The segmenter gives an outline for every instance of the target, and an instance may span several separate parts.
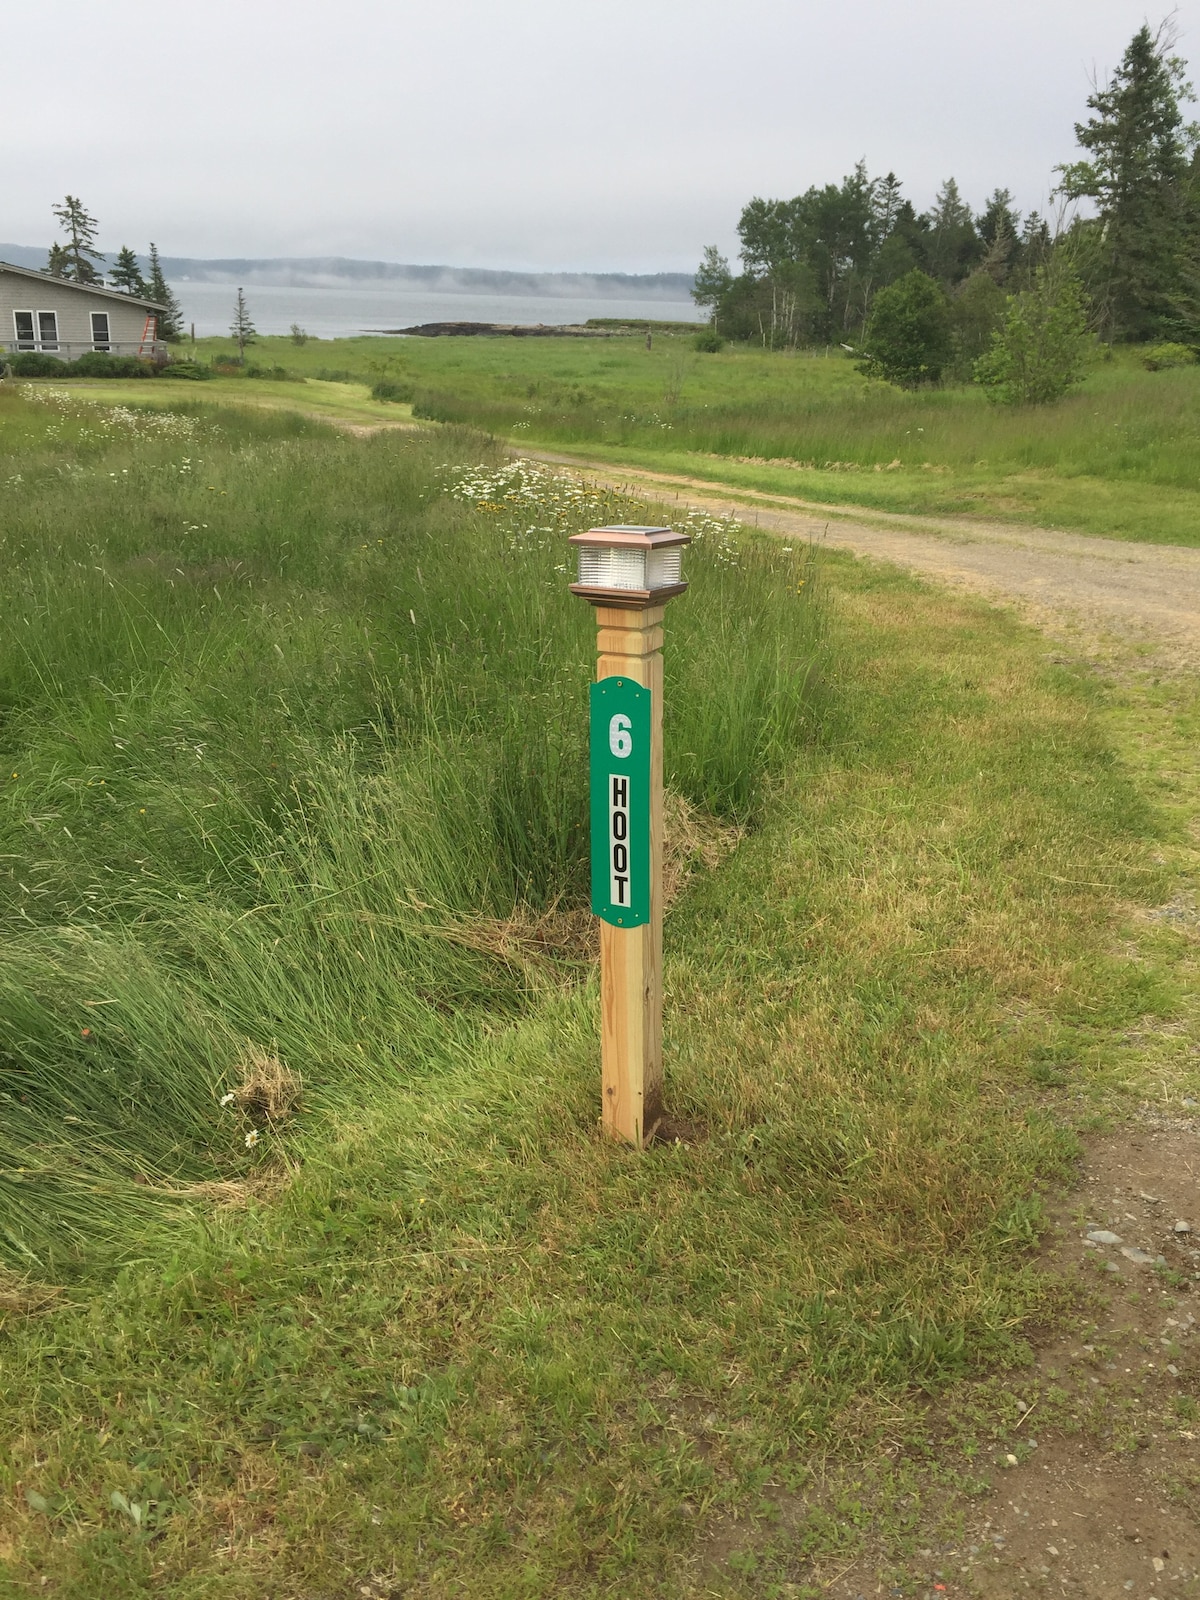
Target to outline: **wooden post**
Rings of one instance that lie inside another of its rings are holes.
[[[601,921],[602,1124],[605,1131],[642,1149],[652,1137],[662,1115],[662,944],[663,760],[662,756],[663,604],[636,609],[597,604],[597,680],[625,676],[651,692],[650,813],[650,918],[648,924],[626,929]]]

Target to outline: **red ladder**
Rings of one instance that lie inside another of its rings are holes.
[[[138,359],[143,358],[148,343],[152,356],[157,337],[157,316],[149,313],[146,317],[138,353]]]

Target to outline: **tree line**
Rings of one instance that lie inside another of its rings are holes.
[[[956,368],[967,377],[989,353],[1017,298],[1049,294],[1076,304],[1091,333],[1111,342],[1169,340],[1200,348],[1200,129],[1185,120],[1183,106],[1194,97],[1170,22],[1138,29],[1110,80],[1087,97],[1088,117],[1075,125],[1080,155],[1056,168],[1055,224],[1035,212],[1020,216],[1009,190],[998,187],[976,215],[951,177],[944,182],[931,209],[918,215],[895,174],[872,178],[863,162],[839,184],[814,187],[790,200],[753,199],[743,208],[738,224],[740,272],[713,245],[704,251],[693,292],[719,336],[784,348],[830,343],[867,344],[879,309],[895,305],[897,285],[922,302],[937,327],[931,377]],[[1074,202],[1091,201],[1094,216],[1071,215]]]
[[[50,275],[79,283],[111,288],[134,297],[151,301],[160,306],[157,333],[160,339],[174,341],[182,337],[182,314],[178,301],[165,278],[155,242],[149,245],[148,272],[144,274],[137,253],[130,246],[122,246],[109,269],[107,283],[102,269],[106,258],[96,245],[98,223],[79,198],[68,194],[62,203],[51,208],[65,238],[51,245],[45,271]]]

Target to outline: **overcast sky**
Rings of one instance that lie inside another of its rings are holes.
[[[51,204],[69,190],[99,218],[102,247],[157,245],[168,256],[340,254],[391,260],[538,269],[691,270],[707,242],[733,251],[739,207],[753,194],[786,197],[841,176],[864,156],[873,175],[894,168],[919,210],[951,173],[977,209],[995,186],[1011,187],[1021,209],[1046,206],[1054,164],[1070,158],[1092,73],[1107,77],[1142,19],[1160,20],[1137,0],[839,0],[300,0],[39,0],[9,44],[0,107],[0,240],[42,245],[52,236]],[[1182,53],[1200,67],[1200,0],[1184,0],[1177,11]]]

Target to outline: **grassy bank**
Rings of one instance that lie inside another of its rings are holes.
[[[0,1126],[5,1259],[0,1554],[10,1592],[247,1597],[263,1593],[515,1596],[815,1593],[822,1556],[853,1542],[853,1524],[816,1506],[768,1571],[746,1544],[781,1492],[805,1494],[821,1461],[921,1427],[914,1397],[979,1366],[1019,1359],[1022,1321],[1045,1308],[1026,1259],[1045,1185],[1069,1169],[1076,1127],[1149,1032],[1161,1072],[1182,1072],[1194,1020],[1173,976],[1184,938],[1160,927],[1138,952],[1115,938],[1129,904],[1156,905],[1167,893],[1161,854],[1184,825],[1118,757],[1101,687],[1047,661],[1042,643],[1001,615],[867,568],[699,524],[691,590],[668,617],[668,760],[683,884],[666,928],[670,1105],[695,1138],[636,1157],[596,1137],[596,999],[583,899],[582,707],[592,648],[591,615],[564,592],[561,534],[624,507],[503,464],[474,436],[340,438],[299,418],[198,411],[164,418],[4,400],[4,608],[0,709],[5,781],[0,838]]]
[[[356,445],[294,418],[105,412],[46,392],[5,402],[15,472],[6,484],[0,708],[6,778],[0,815],[0,884],[7,927],[0,978],[9,1096],[0,1106],[0,1201],[7,1262],[58,1277],[94,1257],[98,1237],[125,1227],[96,1183],[176,1184],[234,1177],[261,1156],[273,1130],[214,1108],[256,1056],[281,1054],[314,1095],[349,1075],[425,1073],[469,1050],[484,1017],[520,1014],[534,979],[518,959],[488,953],[488,927],[585,903],[586,803],[581,705],[591,664],[590,615],[565,591],[562,530],[613,513],[613,506],[534,471],[478,463],[487,441]],[[719,611],[756,613],[750,648],[716,658],[693,608],[675,629],[676,679],[668,731],[668,781],[682,802],[743,823],[761,802],[761,786],[807,725],[806,685],[816,643],[798,555],[731,556],[719,530],[697,522],[697,590]]]
[[[308,377],[336,372],[364,383],[388,382],[426,417],[476,426],[512,438],[635,463],[649,462],[819,501],[917,513],[973,515],[1039,523],[1121,538],[1193,545],[1200,537],[1200,486],[1196,466],[1196,421],[1200,395],[1200,367],[1148,373],[1133,350],[1094,363],[1081,390],[1054,407],[1012,409],[990,405],[980,390],[962,385],[910,394],[862,378],[845,352],[781,354],[739,348],[702,356],[685,337],[662,335],[647,352],[643,339],[626,336],[603,340],[434,339],[317,341],[300,348],[284,340],[263,340],[254,360]],[[201,341],[201,358],[229,353],[228,341]],[[301,386],[276,383],[291,404],[306,404]]]

